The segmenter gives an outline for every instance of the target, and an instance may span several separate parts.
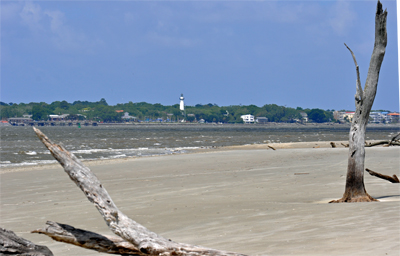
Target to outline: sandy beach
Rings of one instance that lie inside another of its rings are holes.
[[[331,148],[328,141],[287,144],[269,144],[277,150],[273,150],[264,145],[253,145],[222,148],[195,153],[152,157],[144,157],[86,163],[102,182],[120,210],[149,229],[165,237],[176,241],[252,255],[400,255],[400,186],[365,174],[365,183],[368,194],[381,201],[376,203],[328,204],[330,200],[340,198],[344,191],[348,149],[343,147]],[[99,233],[113,235],[95,208],[64,172],[59,165],[43,166],[1,170],[1,213],[0,226],[14,231],[18,235],[38,244],[45,245],[57,256],[76,255],[100,255],[96,252],[54,241],[43,235],[31,234],[30,231],[44,226],[46,221],[50,220]],[[375,147],[366,149],[366,168],[389,175],[400,175],[400,147]]]

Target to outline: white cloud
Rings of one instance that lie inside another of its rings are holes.
[[[61,29],[64,27],[64,21],[65,17],[63,13],[57,10],[55,11],[45,11],[44,14],[46,14],[49,18],[50,16],[50,27],[53,32],[56,33]]]
[[[328,23],[335,33],[339,35],[345,35],[349,30],[356,18],[356,13],[351,10],[350,5],[348,2],[342,1],[337,1],[337,2],[330,10],[329,14]]]
[[[42,40],[47,40],[55,47],[60,50],[83,50],[87,53],[92,52],[94,47],[103,43],[99,40],[91,39],[84,33],[68,25],[67,20],[64,13],[58,10],[42,10],[41,5],[30,2],[26,2],[21,11],[20,16],[22,24],[26,26]]]
[[[40,6],[31,2],[26,2],[20,13],[21,20],[22,24],[28,26],[32,31],[36,32],[40,30],[43,30],[43,26],[41,25],[41,21],[43,18],[43,13]]]

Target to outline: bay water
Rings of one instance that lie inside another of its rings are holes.
[[[272,124],[266,125],[222,124],[140,124],[138,125],[105,125],[94,127],[67,127],[63,126],[49,127],[38,127],[41,131],[49,137],[53,142],[64,145],[66,149],[72,152],[79,158],[89,160],[109,159],[184,153],[193,152],[197,149],[238,145],[295,142],[324,141],[348,141],[349,125],[298,125]],[[31,127],[25,126],[1,126],[0,163],[1,168],[55,163],[56,162],[49,152],[39,140]],[[389,126],[382,125],[369,127],[367,131],[367,140],[387,140],[394,136],[399,130],[398,126]]]

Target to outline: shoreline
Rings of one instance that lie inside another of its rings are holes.
[[[178,122],[174,123],[170,123],[144,122],[139,123],[98,123],[97,127],[115,126],[173,126],[231,126],[263,127],[270,128],[276,127],[283,128],[306,128],[304,129],[313,128],[339,128],[348,129],[351,127],[351,123],[332,123],[328,122],[324,123],[295,123],[273,122],[269,122],[261,124],[257,123],[252,123],[248,124],[242,123],[182,123]],[[390,123],[386,124],[380,123],[369,123],[367,126],[367,131],[369,127],[373,129],[379,128],[388,129],[400,129],[400,123]],[[25,127],[29,125],[21,126],[6,125],[2,124],[0,127]],[[61,127],[59,126],[42,126],[45,127]],[[97,126],[87,126],[88,127],[95,127]],[[82,128],[87,127],[82,125]],[[60,126],[63,127],[69,127],[67,126]]]
[[[99,165],[97,164],[117,163],[127,161],[131,161],[142,158],[162,157],[178,155],[184,154],[188,154],[209,153],[217,151],[244,150],[273,150],[272,148],[277,150],[288,149],[296,149],[319,148],[332,148],[330,143],[332,142],[336,144],[337,148],[346,148],[341,144],[347,144],[349,141],[313,141],[309,142],[298,142],[276,143],[255,144],[235,145],[231,146],[213,147],[200,148],[192,150],[188,152],[182,153],[178,153],[159,155],[135,156],[121,158],[101,159],[89,160],[81,159],[82,163],[88,166]],[[28,171],[32,171],[40,169],[49,169],[58,167],[62,167],[60,165],[57,161],[56,163],[42,164],[21,166],[9,167],[4,167],[0,168],[0,174],[12,172]],[[371,140],[367,142],[375,142],[377,141]],[[376,147],[382,147],[381,145]]]

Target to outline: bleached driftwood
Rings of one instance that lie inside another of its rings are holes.
[[[384,147],[388,147],[392,145],[400,146],[400,141],[396,139],[400,136],[400,133],[396,135],[389,141],[380,141],[372,143],[365,143],[365,147],[371,147],[380,145],[384,145]]]
[[[367,143],[366,142],[365,147],[372,147],[382,145],[385,147],[387,147],[391,145],[399,146],[400,144],[400,143],[396,142],[386,141],[377,141],[379,142]]]
[[[12,231],[0,227],[0,255],[13,255],[36,256],[53,256],[53,253],[45,246],[37,245],[23,238],[19,237]]]
[[[62,166],[68,175],[83,192],[89,201],[93,203],[109,227],[111,231],[136,247],[142,254],[149,255],[206,255],[244,255],[236,253],[223,251],[192,245],[175,242],[165,238],[155,233],[150,231],[145,227],[129,218],[117,208],[110,196],[93,172],[87,167],[83,165],[79,159],[69,152],[61,145],[54,144],[38,129],[34,127],[33,128],[39,138],[49,150],[54,157]]]

